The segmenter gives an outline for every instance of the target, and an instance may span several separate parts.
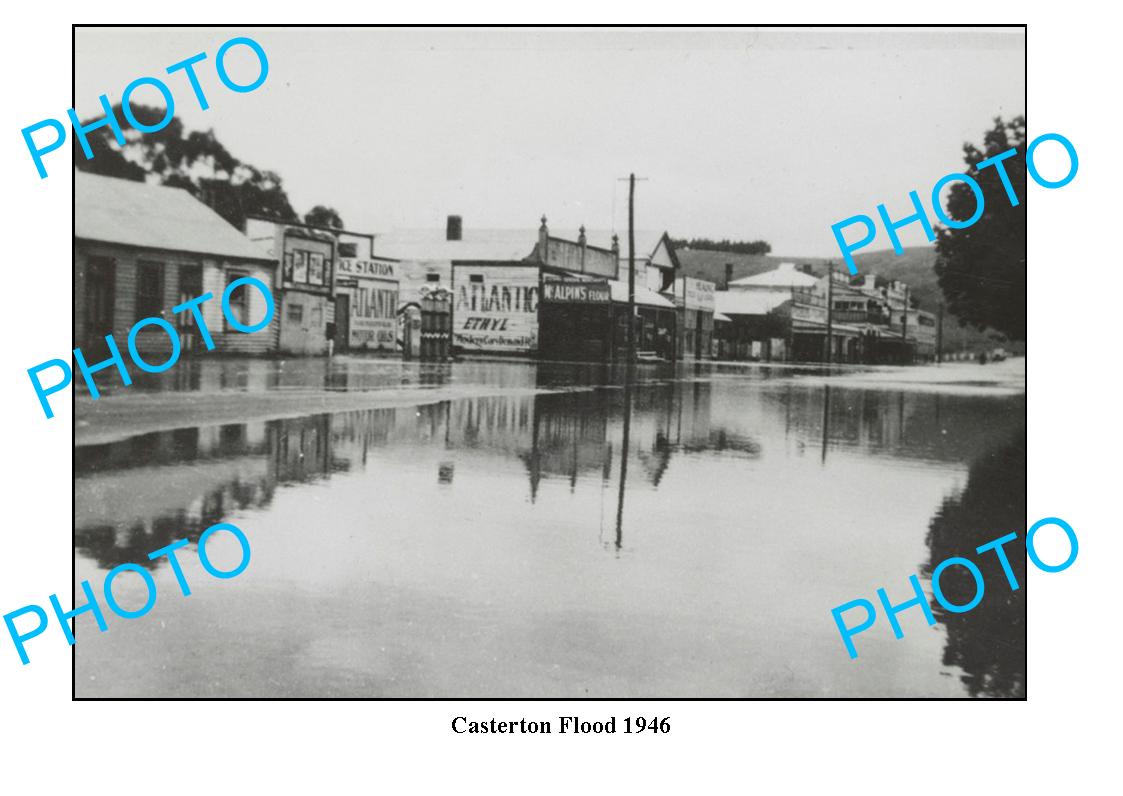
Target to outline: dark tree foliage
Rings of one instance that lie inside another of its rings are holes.
[[[339,213],[333,208],[322,205],[316,205],[309,212],[304,215],[304,223],[315,226],[329,227],[335,229],[344,229],[345,225]]]
[[[751,255],[762,255],[770,253],[771,249],[770,244],[764,241],[733,241],[727,238],[719,241],[703,238],[695,238],[688,240],[683,239],[677,240],[672,240],[672,245],[679,248],[686,247],[697,249],[728,252]]]
[[[252,215],[287,221],[299,220],[285,193],[280,176],[273,172],[260,170],[235,158],[215,137],[213,131],[186,131],[180,119],[174,117],[165,128],[153,133],[142,133],[126,124],[121,105],[113,107],[116,118],[121,121],[126,144],[120,147],[108,126],[99,128],[87,135],[94,158],[87,160],[80,144],[73,147],[75,168],[93,173],[145,182],[148,175],[156,175],[162,184],[186,189],[236,227],[244,228],[245,217]],[[165,111],[135,104],[132,109],[138,123],[151,126],[162,122]]]
[[[935,618],[944,625],[948,634],[942,663],[962,669],[961,679],[971,696],[1024,698],[1026,690],[1026,558],[1023,539],[1027,495],[1025,428],[971,464],[964,490],[946,499],[930,522],[927,542],[931,555],[922,572],[930,578],[938,564],[951,557],[962,557],[975,563],[981,571],[985,585],[981,602],[967,613],[952,613],[933,598],[931,606]],[[975,598],[977,588],[973,575],[964,566],[954,565],[944,570],[940,579],[941,592],[952,605],[967,605]],[[1019,540],[1007,544],[1009,562],[1019,589],[1012,590],[996,553],[977,554],[975,548],[1011,532],[1019,533]],[[1022,551],[1018,552],[1018,541],[1022,541]]]
[[[1026,335],[1026,119],[1020,116],[1008,122],[996,117],[993,129],[986,132],[981,150],[968,142],[964,146],[966,173],[978,182],[984,194],[985,210],[977,222],[965,229],[937,228],[937,259],[935,271],[949,310],[963,322],[982,330],[993,329],[1013,339],[1024,340]],[[947,215],[958,221],[967,221],[976,211],[976,200],[970,187],[962,182],[953,182],[947,193]],[[974,164],[1012,148],[1018,153],[1002,162],[1020,204],[1013,208],[995,166],[978,170]]]

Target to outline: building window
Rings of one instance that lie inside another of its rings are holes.
[[[295,283],[306,283],[308,270],[307,257],[307,253],[301,250],[297,250],[293,252],[293,264],[292,281]]]
[[[440,273],[427,273],[426,276],[426,282],[440,282]]]
[[[483,283],[484,279],[482,274],[471,274],[469,278],[471,283]]]
[[[244,326],[250,326],[249,315],[249,294],[247,285],[241,285],[229,294],[230,313],[237,322]],[[248,276],[245,272],[228,271],[226,275],[226,285],[228,286],[238,279]],[[229,321],[226,328],[230,327]]]
[[[153,263],[140,263],[138,266],[137,279],[136,316],[139,319],[161,315],[164,308],[163,293],[164,265]]]
[[[308,254],[308,280],[310,284],[320,286],[324,285],[324,258],[322,254],[313,252]]]
[[[287,319],[291,322],[299,324],[303,322],[303,306],[298,304],[289,304],[287,308]]]

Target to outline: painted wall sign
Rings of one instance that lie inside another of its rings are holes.
[[[337,271],[344,274],[396,280],[397,276],[394,262],[378,260],[365,260],[340,257],[338,263]]]
[[[454,344],[467,350],[515,352],[529,353],[537,350],[539,283],[539,269],[535,266],[455,266]]]
[[[362,349],[396,351],[398,292],[395,263],[387,261],[338,258],[337,272],[354,284],[347,286],[351,296],[349,334],[349,346]]]
[[[681,306],[689,310],[701,310],[705,312],[713,312],[715,307],[714,291],[715,287],[712,282],[689,277],[681,277],[676,279],[674,293],[676,306]]]
[[[542,300],[546,302],[559,303],[599,303],[608,304],[611,300],[610,289],[607,281],[587,281],[567,279],[545,280],[542,286]]]

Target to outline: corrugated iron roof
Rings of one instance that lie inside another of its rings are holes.
[[[791,298],[790,294],[773,292],[737,291],[715,291],[715,311],[726,316],[737,315],[764,315]]]
[[[797,270],[794,263],[783,263],[778,267],[770,271],[732,281],[730,287],[742,286],[755,287],[812,287],[819,281],[818,277]]]
[[[636,284],[635,289],[635,303],[639,305],[673,309],[675,305],[671,302],[656,292]],[[628,283],[617,280],[608,280],[611,293],[612,302],[628,303]]]
[[[138,182],[76,171],[74,175],[75,207],[75,238],[169,251],[179,251],[230,258],[275,262],[263,249],[184,189]]]

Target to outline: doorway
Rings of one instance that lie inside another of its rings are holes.
[[[85,279],[85,325],[84,329],[85,339],[80,342],[87,361],[99,361],[109,357],[109,350],[104,338],[113,331],[115,271],[115,262],[109,258],[91,258],[87,260]]]
[[[342,351],[348,350],[350,338],[350,294],[340,293],[335,298],[335,351]]]

